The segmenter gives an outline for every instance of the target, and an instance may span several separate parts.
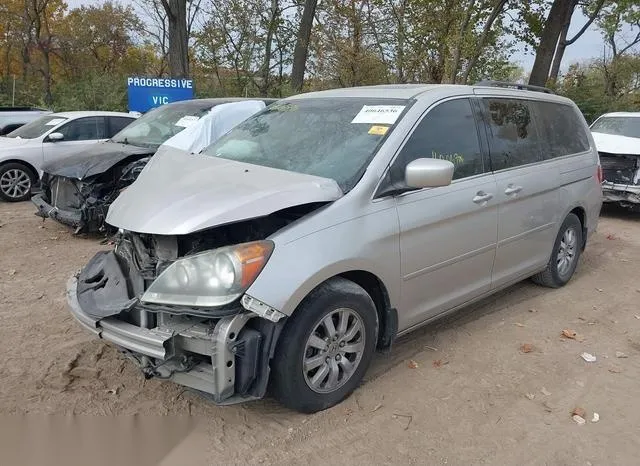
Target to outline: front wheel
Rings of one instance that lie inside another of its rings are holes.
[[[566,218],[561,227],[555,242],[551,258],[545,270],[541,272],[533,277],[534,282],[543,286],[554,288],[558,288],[564,286],[572,277],[576,269],[581,252],[582,246],[582,224],[576,215],[571,213]]]
[[[31,194],[31,189],[35,182],[34,176],[28,167],[20,163],[13,162],[0,166],[0,198],[6,201],[12,202],[16,202],[28,200]]]
[[[274,358],[271,382],[275,397],[287,407],[306,413],[312,413],[334,406],[350,395],[362,380],[374,353],[377,339],[378,323],[376,308],[370,296],[359,285],[342,278],[333,278],[315,289],[301,304],[284,329]]]

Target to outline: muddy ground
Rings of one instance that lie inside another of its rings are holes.
[[[84,333],[66,310],[64,288],[66,280],[102,247],[97,238],[73,237],[65,227],[34,217],[31,203],[0,203],[0,414],[36,413],[117,415],[140,414],[196,415],[197,427],[165,458],[164,464],[461,464],[508,464],[589,465],[637,464],[640,451],[640,283],[637,264],[640,258],[640,218],[618,211],[605,211],[597,234],[589,245],[574,280],[562,290],[547,290],[525,282],[437,324],[429,326],[399,341],[389,355],[377,355],[365,382],[350,399],[333,409],[309,416],[288,411],[271,400],[218,408],[199,396],[165,381],[145,380],[133,366],[110,347]],[[576,406],[585,409],[586,425],[578,425],[570,415]],[[577,340],[560,337],[563,328],[578,332]],[[587,363],[579,357],[585,351],[597,356],[597,362]],[[521,345],[532,344],[532,351],[524,354]],[[599,413],[600,422],[592,423],[593,412]]]

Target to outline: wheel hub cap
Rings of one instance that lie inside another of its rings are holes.
[[[366,335],[363,321],[357,313],[351,309],[341,308],[330,312],[317,322],[307,340],[303,357],[303,370],[306,383],[314,391],[318,393],[329,393],[338,389],[348,381],[358,368],[364,352]]]
[[[577,244],[577,236],[576,231],[572,228],[567,229],[562,237],[556,258],[557,262],[557,267],[558,273],[562,276],[566,276],[570,271],[576,256]]]

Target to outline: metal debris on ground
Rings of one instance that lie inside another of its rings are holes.
[[[596,362],[597,358],[593,355],[589,353],[585,352],[584,352],[580,355],[583,360],[590,363],[595,362]]]

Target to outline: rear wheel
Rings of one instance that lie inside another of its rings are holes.
[[[342,278],[333,278],[316,289],[307,297],[284,328],[273,362],[272,386],[275,397],[289,408],[308,413],[316,412],[334,406],[350,395],[362,380],[374,353],[377,339],[378,323],[376,308],[370,296],[357,284]]]
[[[561,227],[555,242],[551,258],[546,269],[533,277],[534,282],[543,286],[554,288],[558,288],[564,286],[572,278],[577,266],[581,252],[582,244],[582,224],[576,215],[571,213],[566,218]]]
[[[16,202],[28,200],[31,194],[31,189],[35,182],[34,175],[28,167],[20,163],[13,162],[0,166],[0,198],[6,201],[12,202]]]

